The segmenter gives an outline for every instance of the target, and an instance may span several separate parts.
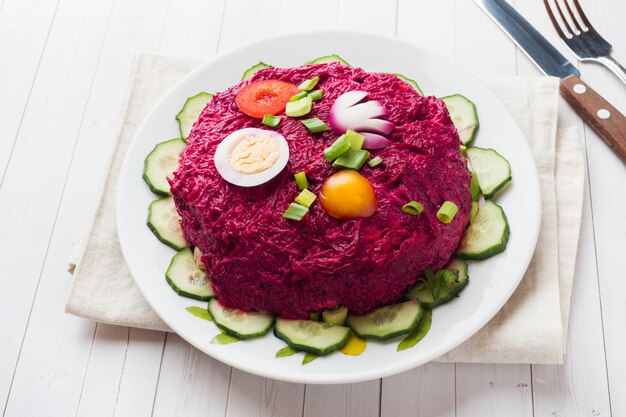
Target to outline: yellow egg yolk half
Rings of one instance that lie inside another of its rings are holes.
[[[322,207],[329,215],[335,218],[344,220],[368,217],[372,216],[377,208],[377,202],[374,190],[370,182],[356,171],[352,170],[342,170],[329,177],[323,185],[319,196]]]

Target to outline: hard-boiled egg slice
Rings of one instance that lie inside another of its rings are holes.
[[[289,150],[288,145],[284,137],[278,133],[273,131],[255,128],[244,128],[231,133],[223,139],[216,149],[214,160],[215,166],[222,177],[230,183],[244,187],[250,187],[262,184],[272,179],[284,169],[289,159]]]

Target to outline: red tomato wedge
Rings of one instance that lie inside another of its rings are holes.
[[[235,101],[239,109],[244,113],[255,118],[261,119],[267,114],[275,115],[280,113],[285,109],[286,105],[291,97],[299,93],[297,86],[291,83],[278,80],[264,80],[254,82],[246,86],[239,91],[236,96]]]

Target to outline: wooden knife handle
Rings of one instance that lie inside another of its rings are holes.
[[[574,109],[588,124],[592,126],[614,152],[626,163],[626,117],[595,91],[574,74],[561,80],[560,85],[560,93]]]

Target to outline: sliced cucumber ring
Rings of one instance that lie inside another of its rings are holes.
[[[193,126],[197,120],[200,114],[210,100],[212,99],[213,95],[205,92],[202,92],[194,96],[188,98],[180,111],[175,117],[179,124],[179,130],[182,138],[186,140],[191,132]]]
[[[263,62],[259,62],[259,63],[249,68],[245,71],[244,72],[242,76],[242,80],[245,80],[250,78],[258,71],[262,69],[269,68],[273,67]]]
[[[512,178],[510,165],[508,161],[493,149],[487,149],[476,147],[467,147],[466,154],[472,167],[472,170],[476,175],[478,183],[482,192],[487,199],[492,198],[496,192],[506,185]]]
[[[419,94],[423,96],[424,95],[417,82],[402,75],[397,73],[393,74],[401,80],[412,86]]]
[[[478,213],[471,222],[462,241],[456,254],[459,258],[466,259],[482,260],[503,252],[506,248],[510,233],[508,222],[505,214],[502,208],[491,200],[486,200],[484,205],[478,209]]]
[[[435,299],[430,283],[426,280],[422,279],[417,281],[414,285],[410,287],[405,295],[406,299],[418,300],[422,306],[431,309],[448,302],[454,298],[469,282],[468,268],[468,264],[462,260],[453,258],[446,268],[454,270],[458,273],[456,279],[447,286],[442,284]]]
[[[180,223],[180,217],[178,213],[172,196],[168,196],[154,201],[149,206],[149,210],[147,224],[149,228],[161,242],[171,247],[177,251],[187,246]]]
[[[205,272],[199,268],[193,255],[191,248],[187,247],[177,252],[172,259],[166,273],[166,280],[176,293],[182,296],[203,301],[209,300],[215,296],[209,280]]]
[[[319,355],[325,355],[342,348],[348,341],[350,337],[350,328],[342,326],[338,326],[327,323],[307,320],[294,320],[277,318],[274,330],[275,336],[283,340],[295,350],[303,351]]]
[[[458,132],[461,141],[463,145],[467,145],[472,142],[479,127],[479,121],[476,109],[474,103],[465,97],[459,94],[452,95],[440,98],[446,105],[451,118]]]
[[[338,307],[333,309],[322,310],[322,320],[327,323],[335,325],[344,325],[348,314],[348,309],[342,305]]]
[[[160,195],[170,195],[170,186],[166,178],[171,178],[174,171],[178,168],[180,157],[186,146],[186,142],[181,139],[176,138],[157,144],[155,148],[149,153],[144,162],[143,178],[153,193]]]
[[[338,55],[334,54],[331,55],[323,56],[310,61],[308,61],[304,64],[315,64],[328,63],[337,62],[343,65],[347,66],[351,66],[350,64]]]
[[[221,305],[216,298],[209,300],[208,310],[215,324],[226,333],[243,340],[262,336],[266,334],[274,323],[274,316],[270,314],[250,311],[248,312],[234,308],[228,308]]]
[[[352,329],[356,335],[362,338],[367,338],[381,340],[386,340],[404,334],[410,333],[418,324],[421,317],[422,311],[421,304],[414,300],[410,300],[403,303],[381,307],[374,310],[364,315],[349,315],[346,322]]]

